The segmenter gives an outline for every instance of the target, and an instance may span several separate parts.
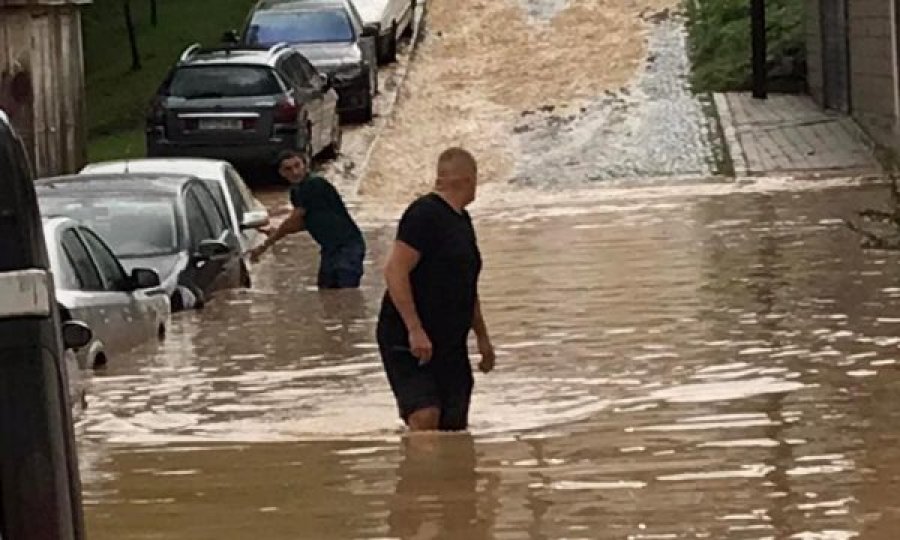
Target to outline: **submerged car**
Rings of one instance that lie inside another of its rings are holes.
[[[264,240],[263,235],[258,229],[269,224],[269,215],[265,206],[253,195],[240,173],[230,164],[224,161],[195,158],[158,158],[154,159],[120,160],[90,164],[83,168],[80,174],[105,174],[148,173],[178,175],[191,175],[217,183],[223,196],[223,203],[227,213],[232,231],[238,236],[241,242],[242,253],[246,254],[250,250],[257,246]]]
[[[398,41],[406,34],[412,32],[413,21],[415,10],[416,0],[352,0],[365,25],[377,28],[378,32],[377,50],[379,62],[388,63],[395,61],[397,57]]]
[[[225,160],[240,166],[273,165],[279,153],[285,150],[301,152],[309,159],[322,154],[332,158],[340,152],[342,133],[338,111],[338,95],[329,78],[320,74],[302,55],[288,46],[276,44],[265,48],[243,47],[224,47],[205,49],[196,44],[188,48],[157,90],[146,121],[147,155],[153,157],[202,157]]]
[[[127,274],[116,256],[101,238],[86,226],[68,218],[43,219],[43,230],[56,292],[56,297],[63,320],[80,320],[92,330],[93,340],[77,354],[81,366],[103,366],[112,358],[119,358],[129,351],[147,342],[162,338],[166,332],[170,310],[169,298],[158,289],[160,281],[156,271],[144,268],[134,268]]]
[[[376,27],[364,25],[361,16],[350,0],[260,0],[251,12],[243,32],[243,43],[250,46],[267,46],[278,43],[287,43],[299,51],[320,71],[329,75],[339,95],[338,108],[342,114],[355,117],[364,123],[372,118],[374,98],[378,90]]]
[[[237,287],[247,280],[239,239],[233,232],[208,183],[195,177],[157,174],[113,174],[109,175],[82,175],[45,179],[35,182],[42,213],[47,217],[65,216],[87,225],[103,239],[129,272],[137,268],[151,268],[159,275],[162,289],[170,299],[173,311],[201,306],[218,290]]]

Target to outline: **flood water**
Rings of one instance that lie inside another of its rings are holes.
[[[373,344],[373,329],[382,288],[376,271],[393,234],[393,211],[363,219],[371,252],[363,290],[321,294],[314,289],[316,252],[307,237],[287,240],[257,268],[255,289],[219,297],[201,314],[178,315],[162,348],[115,364],[91,381],[89,407],[78,423],[89,532],[94,539],[501,538],[719,539],[794,538],[806,539],[893,538],[900,513],[898,426],[900,295],[894,255],[862,252],[837,220],[884,198],[879,187],[768,191],[723,187],[632,189],[628,195],[527,195],[524,203],[501,201],[490,193],[473,209],[486,262],[480,293],[500,356],[496,373],[478,376],[471,434],[404,439]]]

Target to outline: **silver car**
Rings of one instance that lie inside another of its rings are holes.
[[[269,215],[266,208],[252,193],[239,173],[231,164],[225,161],[197,158],[150,158],[146,159],[113,161],[90,164],[83,169],[80,174],[107,174],[148,173],[182,175],[190,175],[217,183],[224,197],[224,203],[232,229],[240,240],[242,252],[246,253],[261,243],[264,239],[258,228],[268,225]]]
[[[397,56],[398,42],[405,34],[412,32],[413,19],[417,0],[352,0],[363,21],[364,25],[378,28],[378,37],[377,41],[378,59],[380,63],[390,63],[396,60]]]
[[[162,338],[165,334],[170,314],[170,304],[167,296],[159,287],[159,277],[153,270],[136,269],[128,276],[118,260],[101,238],[88,228],[71,219],[58,217],[43,220],[44,235],[55,285],[57,302],[62,313],[62,319],[83,321],[93,331],[93,339],[79,354],[79,362],[84,366],[103,366],[111,358],[119,358],[139,345]]]

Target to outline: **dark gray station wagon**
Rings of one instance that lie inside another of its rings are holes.
[[[148,155],[152,157],[202,157],[226,160],[236,165],[273,164],[279,152],[288,149],[300,151],[311,158],[321,153],[336,155],[340,150],[341,130],[337,107],[338,97],[329,78],[319,73],[302,54],[282,43],[265,48],[245,47],[226,47],[203,50],[198,44],[187,49],[158,90],[147,119],[146,134]]]

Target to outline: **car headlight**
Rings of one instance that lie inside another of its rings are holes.
[[[338,68],[334,73],[334,77],[339,80],[343,81],[347,81],[358,78],[362,75],[362,69],[360,65],[346,65]]]

